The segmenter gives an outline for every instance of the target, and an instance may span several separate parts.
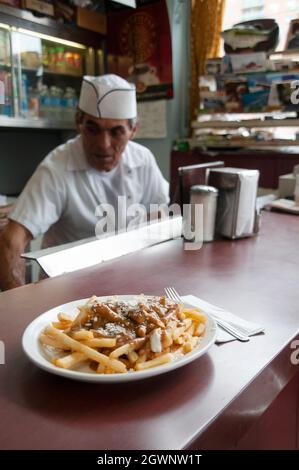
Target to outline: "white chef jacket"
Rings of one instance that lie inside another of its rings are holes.
[[[128,142],[120,161],[116,168],[108,172],[100,172],[89,165],[85,156],[80,135],[53,150],[41,163],[26,185],[9,217],[23,225],[29,230],[34,238],[45,233],[43,246],[53,246],[95,236],[95,228],[99,218],[96,209],[100,204],[107,203],[112,205],[117,213],[117,196],[125,196],[127,205],[138,203],[143,204],[149,212],[150,204],[167,204],[169,200],[168,195],[168,183],[163,177],[152,153],[146,148],[132,141]]]

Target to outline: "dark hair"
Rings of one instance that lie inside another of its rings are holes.
[[[78,108],[77,107],[76,116],[76,120],[77,124],[82,124],[83,122],[84,116],[86,113],[80,109]],[[130,118],[132,119],[128,119],[128,123],[131,130],[136,126],[137,122],[137,118]]]

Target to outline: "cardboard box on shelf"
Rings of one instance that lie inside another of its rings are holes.
[[[77,24],[79,27],[87,29],[98,33],[105,34],[107,33],[107,21],[106,16],[98,12],[92,11],[85,8],[77,7]]]
[[[39,0],[22,0],[22,7],[26,9],[38,12],[47,16],[54,16],[54,5],[45,1]]]

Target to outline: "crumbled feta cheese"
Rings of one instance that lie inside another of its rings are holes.
[[[158,328],[154,330],[153,331],[150,339],[151,351],[155,353],[160,353],[162,352],[161,333],[161,328]]]

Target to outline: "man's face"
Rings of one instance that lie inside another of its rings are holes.
[[[88,163],[94,168],[99,171],[110,171],[117,166],[128,141],[132,138],[135,132],[136,128],[131,128],[127,119],[104,119],[96,118],[85,113],[81,123],[78,123],[78,129],[82,137],[84,149]]]

